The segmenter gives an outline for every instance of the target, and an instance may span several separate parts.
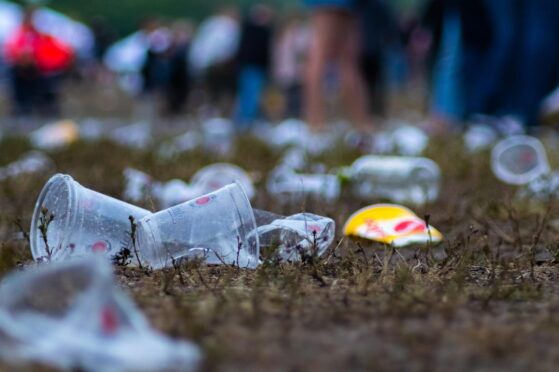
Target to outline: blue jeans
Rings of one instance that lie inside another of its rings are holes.
[[[248,65],[241,68],[239,79],[239,83],[238,100],[236,112],[236,120],[240,129],[243,130],[252,124],[260,115],[260,104],[266,81],[266,72],[262,67]]]

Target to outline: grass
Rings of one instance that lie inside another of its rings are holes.
[[[430,216],[430,223],[445,234],[445,241],[437,247],[415,247],[396,250],[373,242],[341,238],[340,228],[351,213],[367,204],[352,197],[347,189],[339,201],[331,204],[310,200],[282,206],[265,192],[266,175],[281,155],[253,138],[241,138],[229,160],[249,170],[256,180],[257,194],[252,206],[284,214],[307,211],[332,217],[337,223],[338,236],[331,249],[321,259],[297,264],[266,263],[254,271],[224,266],[208,267],[198,262],[188,262],[164,270],[151,272],[127,267],[116,267],[119,283],[128,291],[156,328],[171,336],[191,339],[201,345],[206,355],[205,370],[324,370],[435,371],[552,370],[559,357],[559,294],[559,242],[558,204],[554,199],[544,204],[516,201],[514,189],[501,184],[490,174],[488,153],[467,156],[457,139],[433,141],[427,155],[439,163],[444,175],[442,194],[437,202],[414,209],[419,216]],[[192,152],[162,163],[149,148],[145,151],[129,150],[108,142],[80,143],[51,153],[59,172],[69,173],[83,185],[119,198],[123,189],[122,169],[134,166],[162,180],[181,178],[187,180],[201,166],[220,160],[202,152]],[[20,176],[0,184],[0,275],[31,261],[28,241],[13,236],[29,224],[35,200],[48,175]],[[14,160],[30,146],[20,139],[6,139],[0,145],[0,162],[5,163]],[[317,158],[331,168],[350,163],[358,154],[341,148]],[[153,209],[149,200],[143,206]],[[0,364],[0,369],[11,369]]]

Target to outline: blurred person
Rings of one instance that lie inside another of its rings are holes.
[[[169,77],[166,90],[166,106],[168,114],[176,115],[180,113],[187,102],[191,83],[190,75],[188,69],[188,56],[192,34],[194,29],[193,25],[190,21],[183,20],[174,22],[171,29],[172,33],[172,38],[169,56]]]
[[[370,111],[376,114],[383,114],[385,110],[385,84],[384,80],[385,72],[384,65],[388,52],[398,48],[399,38],[398,27],[394,16],[387,3],[383,0],[369,0],[363,4],[362,12],[359,13],[360,28],[361,50],[359,63],[367,91],[368,105]]]
[[[191,44],[189,56],[189,65],[193,78],[200,82],[207,92],[210,105],[218,111],[229,111],[236,91],[236,63],[235,59],[238,49],[240,29],[239,20],[239,13],[237,7],[224,7],[215,14],[204,20],[199,26]]]
[[[15,32],[7,38],[4,47],[4,54],[5,60],[10,70],[12,97],[14,106],[13,110],[15,115],[28,115],[36,112],[43,115],[55,116],[59,114],[60,110],[59,104],[60,80],[65,72],[69,71],[74,59],[74,52],[69,45],[54,37],[38,31],[33,22],[36,7],[28,7],[24,13],[21,24]]]
[[[488,51],[479,82],[480,88],[472,104],[473,110],[498,116],[512,116],[528,127],[538,125],[538,115],[541,102],[546,95],[551,92],[557,82],[557,77],[559,62],[559,2],[555,0],[485,0],[495,37]]]
[[[373,130],[372,122],[367,109],[367,95],[359,65],[360,40],[359,31],[359,24],[357,15],[361,10],[362,1],[356,0],[304,0],[304,2],[311,10],[312,39],[308,61],[305,91],[305,100],[307,121],[313,131],[318,132],[326,130],[326,114],[323,90],[323,80],[329,64],[334,63],[339,72],[343,104],[353,125],[359,132],[366,133]]]
[[[307,22],[296,14],[289,19],[278,37],[274,47],[274,52],[273,65],[275,81],[282,90],[285,100],[285,104],[284,117],[300,118],[302,114],[303,94],[304,72],[310,44],[310,28]]]
[[[153,119],[157,114],[161,100],[164,98],[169,81],[170,67],[170,52],[172,40],[171,32],[167,27],[163,26],[159,20],[154,18],[143,21],[141,31],[144,36],[146,45],[145,58],[141,68],[142,86],[141,98],[143,98],[139,108],[141,110],[137,114],[143,118],[149,118]]]
[[[256,4],[250,8],[248,15],[242,23],[237,59],[239,73],[237,103],[235,118],[241,130],[246,129],[261,117],[261,102],[263,93],[267,82],[271,61],[271,54],[273,26],[273,12],[271,8],[263,4]]]
[[[432,93],[432,116],[429,129],[436,132],[444,132],[453,125],[460,123],[472,113],[472,103],[478,96],[479,84],[482,80],[480,73],[485,54],[490,47],[492,35],[491,27],[483,0],[472,0],[465,2],[458,0],[433,0],[428,3],[424,18],[424,25],[431,31],[432,39],[432,63],[431,67]]]

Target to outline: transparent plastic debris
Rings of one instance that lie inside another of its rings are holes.
[[[29,137],[32,145],[36,148],[47,150],[57,149],[75,142],[79,139],[79,129],[75,122],[70,120],[62,120],[49,124],[45,125],[30,133]]]
[[[300,174],[296,173],[290,168],[283,166],[279,166],[274,169],[269,176],[267,182],[267,190],[270,194],[275,196],[279,201],[286,202],[301,200],[307,196],[328,201],[334,201],[338,199],[341,191],[341,185],[340,181],[336,175],[326,174]]]
[[[290,118],[283,121],[275,126],[260,126],[256,128],[255,135],[265,142],[275,147],[284,147],[292,145],[301,146],[305,137],[308,137],[310,132],[305,122],[299,119]]]
[[[80,138],[85,141],[94,141],[99,140],[104,137],[105,131],[103,122],[97,119],[92,118],[88,118],[79,123],[78,129]]]
[[[255,190],[250,176],[241,168],[233,164],[227,163],[215,163],[204,167],[197,171],[191,178],[190,183],[196,188],[202,191],[202,194],[208,193],[219,189],[236,181],[241,184],[249,199],[252,199],[255,195]]]
[[[335,222],[330,218],[308,213],[301,213],[285,217],[268,212],[259,210],[255,210],[261,252],[265,255],[270,254],[272,258],[276,258],[285,262],[295,262],[300,261],[305,257],[317,257],[323,255],[333,241],[335,236]]]
[[[174,340],[154,330],[132,302],[118,287],[113,278],[110,264],[105,260],[97,257],[89,260],[73,260],[42,265],[31,270],[11,274],[0,283],[0,359],[13,364],[39,363],[64,370],[107,371],[158,371],[165,370],[196,371],[201,363],[202,355],[198,347],[189,342]]]
[[[550,168],[546,152],[542,143],[536,138],[529,136],[520,135],[508,137],[502,140],[495,145],[492,151],[491,158],[491,165],[493,172],[498,179],[506,183],[514,185],[522,185],[527,184],[549,173]]]
[[[484,150],[491,147],[497,140],[499,136],[496,130],[491,127],[491,126],[483,124],[474,124],[469,127],[464,134],[463,140],[465,146],[468,151],[472,153]]]
[[[223,156],[231,154],[234,143],[234,125],[231,120],[223,118],[214,118],[206,120],[202,124],[203,146],[206,151]]]
[[[237,181],[242,185],[250,200],[255,194],[255,190],[250,176],[241,168],[233,164],[225,163],[215,163],[202,168],[193,175],[190,183],[178,179],[174,179],[167,182],[160,182],[155,180],[149,175],[143,172],[128,167],[124,172],[125,186],[123,197],[127,200],[134,202],[139,202],[147,198],[152,197],[163,208],[167,208],[184,202],[217,190],[227,185]]]
[[[125,181],[125,188],[123,194],[124,199],[134,202],[139,202],[143,200],[152,194],[152,189],[154,181],[152,177],[145,173],[135,169],[131,168],[126,168],[123,172],[124,177]]]
[[[348,219],[343,229],[344,235],[357,237],[371,240],[397,247],[402,247],[413,244],[420,244],[437,243],[442,241],[443,237],[441,233],[421,219],[413,212],[409,209],[398,205],[388,204],[378,204],[366,207],[359,210],[352,214]]]
[[[155,200],[157,200],[161,208],[168,208],[182,203],[195,198],[204,194],[203,190],[196,186],[187,183],[179,179],[173,179],[164,183],[157,182],[152,185],[152,195]]]
[[[31,250],[33,257],[36,261],[56,261],[70,258],[100,254],[112,258],[127,251],[131,256],[134,250],[131,234],[132,230],[130,216],[137,220],[151,213],[146,210],[83,187],[69,175],[55,174],[46,184],[43,188],[36,203],[32,218],[30,236]],[[48,225],[44,236],[44,228]],[[52,217],[52,221],[47,223]]]
[[[170,159],[181,154],[186,152],[191,151],[199,147],[202,143],[202,137],[200,133],[193,131],[188,131],[186,132],[167,141],[166,141],[159,147],[158,152],[159,157],[163,159]]]
[[[47,155],[39,151],[31,151],[26,153],[19,159],[3,167],[0,167],[0,181],[15,177],[24,174],[30,174],[44,172],[54,169],[54,162]]]
[[[345,172],[351,182],[353,193],[358,197],[365,200],[385,199],[400,203],[422,204],[436,200],[439,194],[441,178],[440,169],[436,163],[430,159],[419,157],[407,157],[385,156],[367,155],[356,160]]]
[[[429,144],[429,137],[424,131],[417,127],[409,125],[403,125],[393,131],[391,135],[395,148],[396,153],[405,156],[417,156],[423,153]]]
[[[294,171],[300,170],[306,167],[308,163],[308,159],[307,154],[303,149],[294,147],[296,148],[291,148],[287,149],[280,161],[280,166],[288,168]]]
[[[537,178],[518,190],[517,197],[520,199],[534,199],[542,201],[547,201],[551,199],[557,199],[559,196],[559,172],[555,171]]]
[[[224,264],[233,265],[245,268],[255,268],[259,262],[259,245],[254,214],[249,201],[240,183],[234,183],[219,190],[145,217],[138,222],[137,235],[138,252],[142,263],[155,269],[172,266],[175,262],[191,259],[202,259],[209,264]]]
[[[153,137],[152,136],[152,125],[148,122],[139,122],[137,123],[120,127],[114,129],[110,132],[109,136],[112,140],[121,145],[142,150],[147,148],[151,145]]]

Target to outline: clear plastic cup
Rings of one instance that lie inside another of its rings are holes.
[[[36,261],[51,260],[59,260],[96,253],[101,253],[111,257],[127,249],[133,253],[130,216],[137,220],[151,213],[151,212],[83,187],[69,175],[56,174],[47,183],[42,190],[36,203],[32,219],[30,238],[32,255]],[[48,219],[52,215],[53,219],[46,232],[47,244],[45,244],[43,235],[40,229],[44,218]]]
[[[233,164],[225,163],[214,163],[199,170],[191,177],[191,184],[204,191],[203,194],[215,191],[233,182],[237,181],[241,184],[249,199],[252,199],[255,195],[254,187],[250,176],[241,168]]]
[[[142,263],[155,269],[171,266],[176,261],[202,257],[209,264],[230,264],[248,268],[255,268],[259,262],[259,245],[254,214],[249,200],[240,184],[236,182],[216,191],[148,216],[138,222],[137,236],[138,250]]]
[[[267,181],[267,189],[270,194],[276,196],[281,202],[288,202],[302,199],[306,196],[332,201],[337,200],[341,191],[341,186],[340,181],[337,176],[329,174],[299,174],[285,166],[279,166],[271,173]]]
[[[496,144],[492,151],[491,164],[493,172],[497,178],[506,183],[517,185],[527,184],[551,172],[544,146],[538,139],[530,136],[522,135],[508,137]]]
[[[45,264],[31,270],[13,273],[3,280],[0,289],[0,359],[16,364],[36,362],[62,370],[113,371],[151,371],[170,370],[193,371],[199,368],[202,357],[200,349],[190,342],[171,339],[155,331],[130,299],[115,283],[110,264],[99,256],[93,258]]]

